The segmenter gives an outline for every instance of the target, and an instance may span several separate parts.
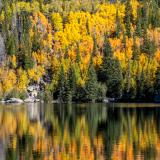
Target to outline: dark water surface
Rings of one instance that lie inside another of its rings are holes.
[[[160,109],[158,104],[88,104],[66,105],[44,104],[27,104],[29,105],[9,106],[0,106],[0,160],[76,160],[155,160],[160,160]]]

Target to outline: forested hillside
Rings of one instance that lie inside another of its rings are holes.
[[[119,1],[113,0],[112,1],[106,0],[2,0],[2,7],[0,15],[1,33],[4,38],[6,54],[5,59],[1,65],[0,72],[0,93],[2,98],[11,94],[22,96],[25,94],[27,86],[31,84],[41,84],[46,97],[53,96],[60,99],[63,102],[69,102],[73,100],[81,101],[96,100],[101,100],[104,96],[127,100],[153,100],[153,97],[160,94],[160,5],[158,0],[123,0]]]

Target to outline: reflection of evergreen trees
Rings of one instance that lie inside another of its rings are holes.
[[[114,154],[121,153],[123,158],[127,159],[129,152],[133,150],[132,154],[135,160],[137,155],[143,155],[145,159],[154,159],[158,156],[158,152],[157,148],[160,142],[159,138],[160,130],[159,120],[160,114],[160,108],[125,108],[117,107],[116,108],[117,104],[109,106],[102,104],[77,104],[73,105],[69,105],[41,106],[40,112],[43,111],[43,120],[32,122],[27,122],[28,125],[20,125],[21,121],[17,122],[17,126],[23,126],[27,127],[23,130],[18,127],[15,132],[16,133],[13,134],[5,133],[9,135],[9,143],[7,144],[6,155],[7,160],[11,159],[15,160],[21,157],[28,159],[31,157],[35,159],[39,159],[44,157],[46,152],[49,153],[53,150],[56,151],[54,156],[57,154],[62,154],[62,149],[66,154],[70,154],[69,147],[73,147],[74,143],[76,146],[76,151],[72,153],[77,156],[82,158],[83,151],[82,150],[85,145],[90,152],[85,154],[93,154],[94,159],[99,159],[98,153],[100,148],[104,151],[100,153],[107,159],[113,159]],[[38,131],[33,129],[40,123],[42,136]],[[101,146],[97,145],[98,137],[102,137],[102,142]],[[29,131],[30,126],[32,126],[30,130]],[[45,143],[47,147],[44,147]],[[48,151],[49,147],[51,150]],[[37,134],[39,135],[37,139]]]
[[[142,151],[142,155],[143,154],[145,158],[144,159],[148,158],[149,159],[155,159],[156,151],[156,147],[152,143],[152,135],[148,135],[153,132],[152,127],[152,119],[156,126],[154,127],[159,127],[156,125],[160,124],[155,122],[158,118],[155,108],[137,108],[131,109],[124,108],[126,109],[115,108],[117,109],[109,109],[108,112],[109,117],[108,118],[106,122],[107,125],[104,132],[103,131],[105,144],[106,149],[106,153],[109,159],[113,158],[111,157],[113,152],[113,145],[118,144],[121,137],[122,136],[127,134],[127,143],[133,145],[134,158],[137,154],[140,149],[139,146],[141,142],[140,135],[140,133],[146,134],[148,139],[147,138],[147,143],[151,143],[151,144],[147,144],[146,149]],[[138,137],[134,137],[134,132],[138,132]],[[160,111],[160,108],[156,110]],[[149,131],[148,133],[146,132]]]
[[[53,116],[55,116],[58,118],[58,122],[60,127],[63,133],[64,129],[64,126],[67,124],[69,128],[70,133],[72,134],[76,127],[77,121],[77,119],[83,117],[81,116],[85,116],[89,129],[89,132],[94,136],[96,136],[98,126],[100,122],[105,120],[107,115],[106,108],[105,106],[101,106],[101,104],[100,103],[97,107],[97,104],[92,104],[86,108],[84,104],[78,104],[80,105],[75,105],[74,107],[71,105],[62,105],[54,106],[54,110],[51,111],[53,112]],[[51,113],[50,109],[49,112],[50,113]]]
[[[104,138],[104,142],[106,153],[108,157],[108,159],[111,159],[111,157],[113,149],[113,144],[117,143],[120,135],[121,130],[120,126],[121,128],[121,121],[120,116],[122,116],[118,113],[121,113],[116,111],[118,110],[110,109],[108,111],[108,117],[106,122],[106,126],[103,128],[105,128],[103,132]]]
[[[157,128],[159,128],[158,123],[158,119],[160,111],[160,109],[150,108],[145,108],[147,109],[141,108],[136,108],[130,109],[124,108],[114,108],[113,105],[111,109],[103,105],[91,104],[87,106],[89,107],[84,107],[86,106],[82,104],[81,105],[77,105],[73,106],[75,107],[62,105],[63,106],[56,106],[54,110],[55,114],[58,116],[60,127],[63,132],[65,124],[68,124],[69,130],[71,135],[74,134],[77,123],[77,119],[83,116],[85,116],[87,125],[89,130],[88,130],[90,138],[92,143],[93,140],[99,133],[103,135],[105,148],[105,153],[109,159],[112,159],[113,147],[116,143],[118,146],[119,140],[123,134],[127,134],[127,138],[128,142],[129,143],[133,144],[134,154],[137,155],[139,149],[139,136],[137,141],[136,139],[135,141],[133,133],[135,130],[139,133],[140,132],[145,133],[146,131],[146,127],[145,129],[146,121],[149,125],[150,120],[155,117]],[[144,152],[145,156],[149,155],[147,156],[153,157],[155,154],[155,149],[153,146],[149,146]],[[94,144],[92,144],[93,150],[94,152]]]
[[[16,160],[21,158],[19,157],[24,157],[24,159],[29,160],[32,156],[32,154],[34,154],[33,156],[35,160],[37,158],[35,157],[40,157],[41,153],[36,153],[32,152],[34,141],[34,139],[31,135],[27,134],[20,136],[17,137],[17,144],[18,148],[15,148],[14,143],[13,145],[14,141],[13,143],[15,137],[10,137],[10,140],[11,146],[6,149],[6,160]]]

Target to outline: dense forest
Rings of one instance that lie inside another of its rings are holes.
[[[0,14],[0,18],[1,34],[4,39],[6,56],[1,65],[0,72],[0,93],[2,98],[11,95],[22,97],[25,95],[27,86],[33,84],[38,84],[40,85],[46,99],[50,97],[57,98],[62,102],[81,101],[100,101],[105,97],[115,98],[119,100],[142,101],[151,101],[160,95],[160,5],[158,0],[88,0],[2,0],[2,6]]]

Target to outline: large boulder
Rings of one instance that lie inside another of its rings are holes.
[[[24,101],[18,98],[10,98],[10,99],[5,102],[7,103],[23,103]]]

